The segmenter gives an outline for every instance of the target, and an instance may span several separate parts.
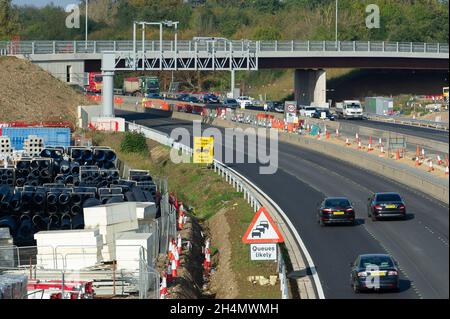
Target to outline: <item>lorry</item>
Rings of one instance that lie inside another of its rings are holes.
[[[123,95],[144,96],[155,96],[160,94],[159,79],[155,76],[142,76],[140,77],[129,77],[124,79],[123,86]]]
[[[343,102],[337,103],[336,104],[336,113],[338,117],[338,118],[349,119],[363,119],[363,109],[359,100],[344,100]]]
[[[100,94],[102,90],[102,84],[103,80],[102,73],[100,72],[88,72],[87,77],[88,82],[86,86],[85,84],[85,88],[87,93],[96,94]]]

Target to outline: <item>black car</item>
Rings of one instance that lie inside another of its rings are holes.
[[[205,103],[216,104],[220,102],[218,97],[213,94],[205,94],[202,98],[203,103]]]
[[[187,98],[190,97],[190,94],[182,93],[181,95],[180,93],[177,97],[177,100],[182,101]]]
[[[225,98],[222,103],[225,107],[233,109],[239,108],[239,104],[236,99],[229,98]]]
[[[374,290],[378,291],[383,290],[399,291],[399,271],[397,262],[390,256],[386,254],[365,254],[359,256],[354,262],[350,264],[351,268],[351,285],[355,293],[365,290]]]
[[[282,102],[272,101],[268,101],[264,103],[267,104],[267,110],[270,112],[279,112],[284,113],[284,105]]]
[[[368,198],[368,217],[371,217],[373,221],[375,221],[381,218],[397,218],[406,219],[406,207],[404,202],[400,195],[396,193],[391,192],[387,193],[376,193]]]
[[[335,120],[335,116],[328,110],[319,110],[321,109],[317,110],[312,114],[312,118],[322,119],[322,113],[325,113],[325,119],[330,119],[328,120],[333,121]]]
[[[189,97],[185,97],[182,101],[192,103],[200,103],[200,101],[197,97],[193,96],[187,96]]]
[[[328,197],[330,198],[325,198],[318,209],[318,216],[317,214],[319,225],[323,226],[328,224],[339,223],[355,224],[355,212],[350,201],[346,198],[342,197]]]

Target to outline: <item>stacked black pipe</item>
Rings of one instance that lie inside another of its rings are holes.
[[[117,203],[127,201],[137,201],[148,202],[155,201],[156,187],[149,173],[145,171],[130,171],[130,179],[121,179],[116,166],[116,153],[111,149],[103,147],[90,148],[72,147],[65,150],[61,148],[45,148],[38,158],[23,158],[15,162],[15,167],[0,169],[0,227],[8,227],[17,245],[34,245],[34,233],[47,230],[84,229],[83,209],[104,204]],[[1,180],[7,181],[2,184]]]

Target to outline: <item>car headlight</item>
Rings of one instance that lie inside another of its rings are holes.
[[[365,271],[361,271],[363,272],[358,272],[357,275],[359,277],[367,277],[367,272]]]

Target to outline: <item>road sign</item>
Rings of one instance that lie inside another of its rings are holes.
[[[280,243],[284,241],[283,237],[265,208],[261,207],[255,215],[250,225],[242,239],[243,243],[253,244],[254,243]]]
[[[214,158],[214,138],[212,137],[194,137],[194,148],[193,161],[194,163],[203,164],[210,164],[213,162]]]
[[[255,261],[270,260],[276,260],[277,258],[277,249],[276,244],[251,244],[250,246],[250,250],[251,260]]]

